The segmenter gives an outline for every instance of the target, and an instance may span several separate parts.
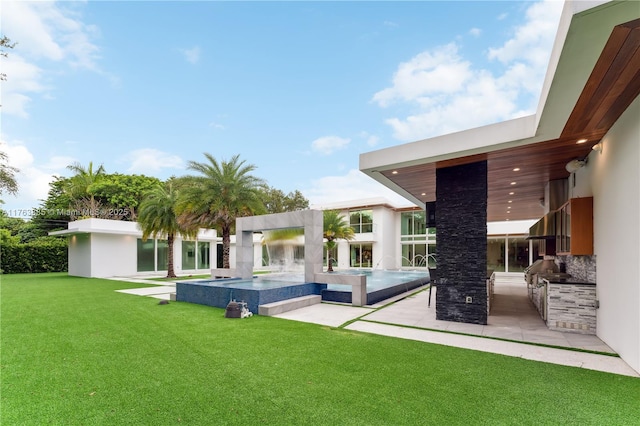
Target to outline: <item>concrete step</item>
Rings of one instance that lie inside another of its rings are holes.
[[[309,295],[299,297],[261,305],[258,308],[258,315],[273,316],[282,313],[308,306],[321,303],[321,295]]]

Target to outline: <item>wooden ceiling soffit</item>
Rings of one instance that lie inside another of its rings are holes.
[[[561,137],[578,137],[585,133],[607,131],[640,93],[640,18],[617,26],[613,30],[563,130]]]

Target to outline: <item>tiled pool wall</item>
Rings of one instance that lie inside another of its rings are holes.
[[[371,292],[367,292],[367,299],[366,304],[371,305],[419,287],[428,283],[430,279],[426,278],[422,278],[384,288]],[[330,290],[326,289],[322,291],[322,300],[343,303],[352,303],[352,296],[351,289],[345,285],[345,290],[343,291]]]
[[[312,295],[320,295],[322,290],[326,288],[326,284],[311,283],[297,284],[280,287],[258,289],[238,288],[233,288],[229,280],[225,280],[227,285],[213,285],[212,281],[190,282],[178,282],[176,285],[176,300],[186,302],[193,303],[222,308],[226,308],[227,304],[233,299],[246,302],[248,308],[252,313],[257,314],[259,305],[265,304],[297,297]]]

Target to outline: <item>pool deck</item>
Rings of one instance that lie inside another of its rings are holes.
[[[333,303],[322,303],[276,315],[277,318],[305,322],[357,331],[493,353],[533,360],[582,368],[635,377],[640,375],[619,357],[579,351],[586,350],[614,354],[612,350],[596,336],[554,331],[549,330],[528,299],[525,284],[496,283],[492,312],[486,325],[480,325],[443,321],[435,319],[435,289],[432,296],[432,306],[428,307],[429,292],[417,289],[377,304],[362,307]],[[163,282],[154,288],[119,290],[124,293],[135,294],[168,300],[171,292],[175,291],[175,284]],[[150,280],[141,280],[130,278],[116,278],[122,281],[150,284]]]

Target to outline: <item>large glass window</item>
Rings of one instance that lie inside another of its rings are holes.
[[[372,244],[350,244],[350,267],[372,267]]]
[[[401,212],[401,236],[426,235],[426,220],[424,211],[414,211],[410,212]]]
[[[137,271],[140,272],[155,271],[155,261],[154,257],[155,253],[155,241],[152,239],[147,239],[145,242],[141,239],[137,239]]]
[[[505,238],[503,237],[501,238],[494,238],[488,239],[487,244],[487,269],[492,270],[496,272],[505,272]]]
[[[196,245],[195,241],[182,241],[182,270],[195,269],[196,267]]]
[[[336,266],[338,257],[338,251],[337,246],[332,249],[333,250],[328,251],[326,247],[326,245],[323,250],[323,264],[324,266],[328,266],[328,257],[332,259],[333,265],[334,266]]]
[[[198,269],[210,269],[210,242],[198,242]]]
[[[508,237],[508,272],[523,272],[529,264],[529,241],[522,237],[518,238],[514,237]]]
[[[157,240],[157,271],[164,271],[168,270],[168,240]]]
[[[402,252],[401,259],[401,263],[402,267],[410,267],[414,268],[423,267],[436,267],[435,252],[436,228],[426,228],[426,215],[424,211],[401,212],[401,248]]]
[[[373,217],[372,210],[360,210],[356,211],[350,211],[350,225],[354,230],[355,233],[368,233],[373,232]]]

